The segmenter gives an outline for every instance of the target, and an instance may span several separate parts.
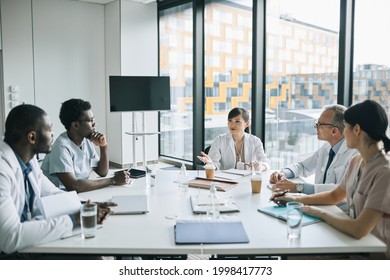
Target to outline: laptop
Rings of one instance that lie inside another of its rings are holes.
[[[117,204],[118,205],[114,207],[110,207],[111,209],[111,215],[119,215],[140,214],[144,214],[149,212],[149,206],[148,195],[146,194],[132,194],[134,195],[129,195],[113,196],[111,200],[113,202]]]

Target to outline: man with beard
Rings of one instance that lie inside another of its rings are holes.
[[[78,213],[63,215],[53,218],[47,219],[42,215],[41,198],[58,194],[63,192],[55,186],[43,175],[35,155],[39,153],[46,153],[50,151],[53,140],[52,123],[48,115],[40,108],[33,105],[19,105],[10,111],[5,123],[5,132],[4,141],[0,141],[0,259],[23,259],[37,256],[16,253],[21,249],[59,239],[67,235],[71,234],[73,227],[78,225]],[[106,216],[109,209],[99,208],[99,224]],[[79,199],[75,197],[75,203],[80,203]]]
[[[111,185],[124,185],[130,182],[130,175],[128,171],[124,171],[116,172],[114,177],[98,179],[99,180],[89,179],[92,169],[101,177],[105,177],[109,170],[108,147],[107,141],[104,135],[95,129],[96,125],[95,118],[91,109],[91,104],[87,101],[80,99],[70,99],[63,103],[60,110],[60,119],[66,130],[56,140],[53,145],[52,152],[45,157],[41,167],[45,175],[58,187],[70,191],[74,190],[79,193],[102,188]],[[100,150],[100,158],[95,150],[95,146],[98,146]]]

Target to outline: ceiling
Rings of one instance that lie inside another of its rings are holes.
[[[105,4],[115,1],[113,0],[79,0],[77,1],[83,2],[87,2],[101,4]],[[158,1],[156,0],[131,0],[129,1],[136,2],[146,4]]]

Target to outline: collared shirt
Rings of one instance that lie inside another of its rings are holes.
[[[25,207],[23,211],[21,216],[21,220],[22,222],[31,219],[32,215],[33,204],[35,195],[30,182],[29,183],[28,174],[33,171],[32,170],[30,163],[25,164],[18,154],[14,152],[22,170],[22,172],[25,178],[24,177],[25,185]]]
[[[46,155],[42,164],[41,168],[46,176],[51,180],[53,184],[62,189],[66,189],[65,188],[55,173],[74,173],[75,179],[88,179],[93,168],[96,167],[100,159],[96,151],[93,143],[87,139],[83,139],[80,147],[78,146],[68,137],[67,132],[64,132],[55,140],[50,153]]]
[[[305,183],[304,186],[303,193],[308,194],[312,194],[315,192],[314,189],[314,184]],[[295,178],[295,175],[291,169],[287,168],[283,168],[281,171],[284,173],[287,179]],[[331,148],[335,154],[334,156],[336,156],[337,153],[344,142],[345,140],[345,138],[343,138],[337,143],[333,146]]]

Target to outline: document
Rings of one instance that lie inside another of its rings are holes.
[[[272,216],[282,220],[287,221],[287,208],[284,206],[271,206],[267,207],[259,208],[258,211]],[[321,219],[316,217],[310,216],[306,214],[303,214],[302,222],[302,226],[308,225],[322,221]]]
[[[220,221],[178,221],[174,227],[175,239],[176,244],[207,244],[242,243],[248,243],[249,239],[241,221]]]
[[[210,189],[210,188],[213,183],[216,187],[218,192],[219,191],[226,191],[238,185],[238,183],[234,181],[227,180],[211,179],[196,177],[195,179],[188,181],[189,188],[190,187],[201,188]]]
[[[130,195],[125,195],[113,196],[111,200],[113,202],[117,204],[117,206],[115,207],[110,207],[111,210],[110,214],[115,215],[119,215],[140,214],[144,214],[149,212],[149,203],[147,194],[134,194]]]
[[[252,174],[252,171],[250,170],[244,170],[232,168],[231,169],[223,170],[220,172],[223,173],[239,175],[242,177],[247,176]]]
[[[80,208],[81,204],[80,199],[75,190],[70,192],[63,192],[53,195],[45,196],[40,198],[41,208],[45,219],[48,219],[65,215],[70,215],[75,214],[80,212]]]
[[[209,209],[210,209],[211,205],[211,200],[208,193],[204,195],[191,195],[190,199],[192,208],[194,214],[206,214]],[[234,202],[234,201],[231,197],[227,198],[221,195],[218,196],[220,196],[218,200],[219,205],[218,205],[220,213],[228,213],[239,212],[239,208],[238,207]]]

